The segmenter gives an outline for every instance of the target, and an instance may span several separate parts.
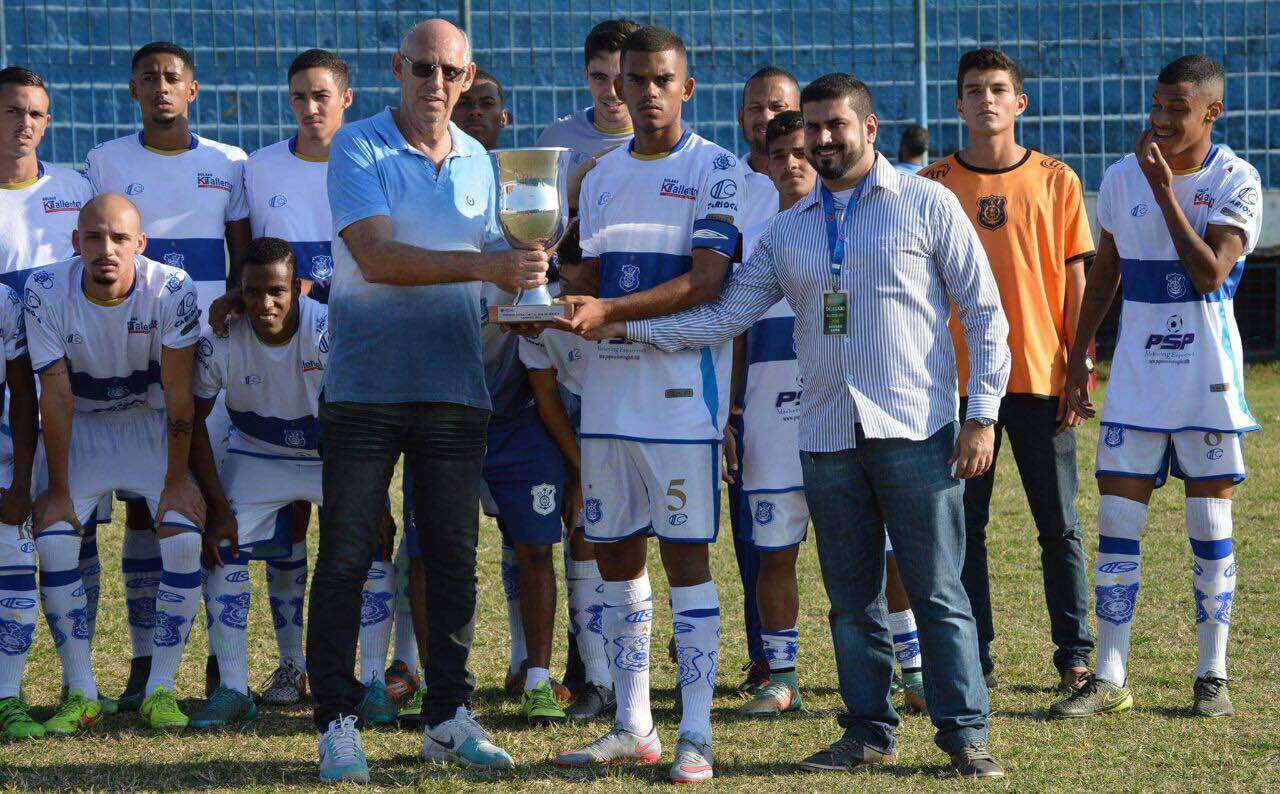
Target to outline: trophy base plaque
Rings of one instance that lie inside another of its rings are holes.
[[[498,324],[518,324],[552,322],[556,319],[562,317],[568,319],[573,316],[573,304],[554,303],[549,305],[543,305],[531,304],[492,306],[488,308],[488,322]]]

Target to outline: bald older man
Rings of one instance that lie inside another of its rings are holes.
[[[448,120],[460,94],[469,88],[476,73],[466,35],[448,22],[430,19],[408,30],[389,66],[400,87],[400,105],[341,129],[332,141],[327,182],[334,229],[334,280],[329,304],[332,344],[320,414],[325,503],[320,515],[320,543],[310,602],[307,663],[316,703],[321,779],[366,781],[368,770],[359,737],[359,707],[366,690],[352,673],[361,612],[361,588],[377,547],[383,505],[397,459],[403,454],[419,516],[418,537],[427,579],[426,606],[431,617],[427,639],[424,758],[490,769],[511,767],[511,757],[490,740],[467,707],[475,684],[467,666],[474,625],[479,488],[490,406],[480,348],[481,281],[511,292],[547,283],[544,253],[505,250],[496,219],[494,175],[485,149]]]
[[[163,571],[153,604],[152,666],[140,714],[145,725],[154,729],[182,729],[188,722],[174,698],[175,676],[200,600],[200,528],[205,525],[205,502],[187,470],[193,418],[192,370],[200,317],[195,286],[184,270],[143,257],[147,242],[136,207],[122,195],[103,194],[87,202],[81,212],[71,241],[79,255],[32,272],[23,296],[31,364],[39,376],[47,487],[32,507],[40,565],[41,602],[63,666],[67,697],[45,727],[51,733],[72,733],[95,722],[102,716],[90,659],[87,604],[78,562],[83,528],[103,495],[122,489],[139,494],[156,517]],[[233,521],[224,505],[214,520]]]

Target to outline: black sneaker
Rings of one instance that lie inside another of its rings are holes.
[[[205,681],[205,685],[206,699],[211,698],[214,691],[218,689],[221,683],[220,678],[220,671],[216,656],[212,655],[208,655],[206,660]]]
[[[611,719],[616,705],[616,697],[612,687],[587,683],[565,710],[566,715],[570,720],[579,721],[593,720],[603,716]]]
[[[571,694],[576,696],[589,686],[585,676],[585,667],[579,652],[576,638],[570,633],[565,671],[562,682]]]
[[[890,762],[895,760],[895,755],[878,751],[868,747],[861,742],[850,738],[841,738],[827,748],[817,752],[800,762],[800,767],[810,771],[847,771],[874,764]]]
[[[1228,683],[1226,679],[1213,676],[1204,676],[1195,680],[1194,687],[1193,715],[1201,717],[1217,717],[1232,716],[1234,712],[1229,696]]]
[[[951,754],[951,762],[958,775],[967,779],[982,779],[1003,777],[1005,773],[1002,767],[990,752],[986,743],[977,742],[964,746],[961,750]]]
[[[125,690],[117,700],[118,710],[122,712],[138,712],[145,698],[145,688],[150,675],[152,656],[143,656],[130,659],[130,671]]]
[[[997,679],[994,670],[990,672],[984,673],[984,682],[988,690],[994,690],[997,686]]]

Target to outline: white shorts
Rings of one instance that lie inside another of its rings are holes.
[[[639,534],[653,534],[664,540],[684,542],[714,542],[718,532],[720,463],[720,445],[713,443],[666,443],[590,437],[582,439],[582,457],[585,533],[586,539],[597,542],[611,542]]]
[[[128,491],[145,500],[151,513],[155,515],[167,471],[166,414],[150,409],[134,409],[122,412],[74,413],[68,457],[68,475],[70,495],[77,518],[82,524],[93,518],[103,496],[116,491]],[[200,531],[189,520],[174,511],[160,518],[158,526],[168,526],[195,531]],[[45,448],[40,444],[34,469],[44,491],[48,482]]]
[[[751,512],[751,545],[758,550],[779,550],[795,547],[805,540],[810,517],[804,490],[799,489],[778,493],[748,493]]]
[[[277,515],[281,509],[299,500],[318,505],[322,503],[322,463],[318,460],[301,460],[271,459],[228,451],[220,465],[220,480],[237,520],[239,549],[242,555],[247,553],[251,559],[270,559],[290,555],[292,548],[292,520],[280,524]]]
[[[36,571],[35,546],[29,522],[19,526],[0,523],[0,577]],[[12,457],[0,450],[0,486],[7,490],[13,479]],[[4,638],[0,636],[0,650],[3,650]]]
[[[1169,475],[1185,480],[1231,479],[1237,483],[1244,480],[1246,475],[1242,452],[1241,434],[1189,430],[1172,433],[1153,432],[1104,424],[1097,448],[1096,463],[1096,476],[1122,476],[1155,479],[1156,487],[1162,486]]]

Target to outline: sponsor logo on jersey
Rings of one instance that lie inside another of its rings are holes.
[[[737,162],[735,158],[727,153],[724,153],[717,156],[713,159],[713,170],[727,170],[733,167]]]
[[[612,196],[611,192],[602,192],[597,201],[597,206],[603,206],[611,200]]]
[[[1206,432],[1203,439],[1205,444],[1212,447],[1221,445],[1222,440],[1222,434],[1215,432]]]
[[[555,499],[556,489],[553,484],[544,483],[536,485],[531,488],[532,506],[533,511],[538,515],[545,516],[549,515],[555,511]]]
[[[203,365],[208,366],[208,359],[212,357],[214,353],[213,343],[208,339],[203,337],[198,340],[196,352],[197,356],[197,361]]]
[[[60,199],[55,196],[41,197],[42,206],[44,213],[48,214],[52,213],[78,211],[82,208],[82,202],[72,200]]]
[[[288,201],[286,196],[282,194],[277,194],[270,197],[268,201],[268,206],[275,208],[280,208],[286,206]]]
[[[1206,458],[1210,460],[1218,460],[1222,458],[1225,452],[1220,448],[1215,447],[1206,452]]]
[[[146,321],[133,318],[127,321],[128,334],[148,334],[158,328],[158,322],[154,320]]]
[[[919,173],[923,177],[935,180],[939,180],[944,178],[951,172],[951,165],[947,163],[942,163],[929,168]]]
[[[798,404],[802,393],[801,389],[793,391],[782,391],[778,392],[774,407],[780,410],[793,404]]]
[[[82,344],[84,341],[83,336],[76,332],[73,332],[65,336],[65,340],[67,344]]]
[[[724,200],[733,198],[737,195],[738,187],[736,181],[730,177],[717,182],[711,187],[710,192],[711,199]]]
[[[116,384],[108,387],[106,390],[107,397],[114,400],[121,399],[129,395],[129,392],[126,386],[120,384]]]
[[[318,360],[304,360],[302,366],[302,372],[323,371],[324,369],[323,364]]]
[[[1187,333],[1149,334],[1144,349],[1148,351],[1154,349],[1169,351],[1183,350],[1189,346],[1195,341],[1196,336],[1192,331]]]
[[[1214,203],[1214,199],[1207,189],[1200,189],[1194,194],[1193,201],[1193,206],[1203,206],[1212,207]]]
[[[141,195],[145,190],[145,186],[141,183],[135,182],[128,185],[125,190],[126,195],[132,196]]]
[[[661,184],[659,195],[665,197],[673,197],[691,200],[695,200],[697,196],[697,189],[693,187],[681,184],[679,180],[674,178],[664,178]]]
[[[260,375],[250,374],[243,377],[243,381],[245,385],[253,386],[254,385],[259,385],[264,381]]]
[[[1253,187],[1246,187],[1237,194],[1236,199],[1249,206],[1255,206],[1259,199],[1258,191]]]
[[[1146,216],[1149,210],[1148,205],[1143,202],[1132,207],[1130,213],[1132,217],[1138,218]]]
[[[196,177],[196,188],[215,189],[231,192],[233,185],[231,181],[206,172],[199,172]]]
[[[979,198],[976,218],[979,225],[986,229],[994,231],[1002,227],[1007,222],[1006,197],[993,195]]]

